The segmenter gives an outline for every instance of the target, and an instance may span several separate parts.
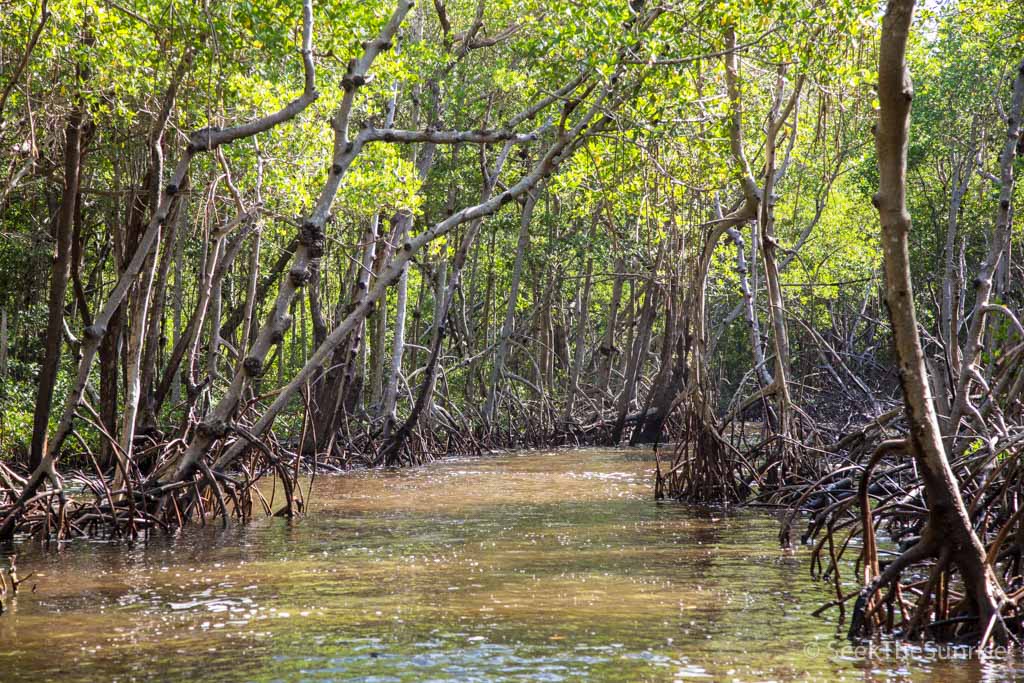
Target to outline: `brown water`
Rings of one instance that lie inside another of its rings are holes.
[[[776,547],[777,521],[769,516],[702,511],[652,501],[649,454],[591,450],[451,460],[416,470],[317,478],[310,514],[300,520],[264,519],[240,529],[195,529],[133,546],[76,542],[60,550],[20,547],[22,574],[36,572],[12,611],[0,617],[0,681],[191,680],[319,681],[326,680],[409,681],[943,680],[1006,680],[1024,673],[1003,659],[940,659],[926,649],[887,657],[846,650],[833,622],[809,616],[830,594],[827,586],[809,580],[806,549],[788,555]]]

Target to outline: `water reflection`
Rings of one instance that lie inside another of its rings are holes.
[[[849,680],[1005,680],[1016,673],[1008,661],[938,661],[924,653],[895,656],[844,651],[831,623],[808,616],[828,595],[828,587],[809,581],[804,558],[783,555],[774,544],[778,525],[771,517],[694,510],[650,501],[650,459],[638,453],[575,451],[454,460],[419,470],[315,479],[309,516],[299,520],[264,519],[241,529],[195,529],[130,548],[108,544],[77,543],[58,552],[21,548],[23,572],[35,571],[36,593],[22,593],[15,611],[0,618],[0,682],[59,678],[63,681],[181,679],[244,680],[491,681],[844,679]]]

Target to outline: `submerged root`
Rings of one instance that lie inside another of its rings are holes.
[[[292,518],[304,512],[309,494],[300,483],[304,476],[325,472],[334,473],[360,466],[417,466],[451,453],[476,455],[494,446],[465,429],[463,423],[439,407],[434,418],[405,437],[396,449],[386,452],[380,431],[381,421],[367,421],[359,432],[350,425],[331,440],[329,449],[321,451],[306,446],[306,434],[295,441],[280,442],[273,433],[255,435],[241,422],[234,424],[226,438],[188,468],[179,467],[185,456],[184,440],[178,439],[150,445],[132,460],[117,479],[101,469],[89,452],[93,472],[73,471],[61,477],[54,471],[42,480],[31,496],[22,495],[26,479],[5,466],[0,473],[0,526],[9,530],[9,535],[47,540],[62,540],[74,537],[138,538],[156,530],[169,531],[189,525],[244,523],[257,514]]]
[[[655,498],[668,497],[703,503],[713,502],[737,503],[747,496],[736,464],[742,460],[728,442],[723,439],[714,425],[698,410],[685,410],[681,421],[683,426],[671,465],[665,473],[661,472],[660,458],[656,472]]]
[[[908,640],[920,638],[985,646],[1015,642],[1024,630],[1017,602],[1024,593],[1024,578],[1021,574],[1021,522],[1024,512],[1018,493],[1024,481],[1024,467],[1020,464],[1021,447],[1011,439],[1012,450],[999,450],[954,462],[954,470],[961,474],[970,524],[981,543],[980,548],[944,510],[928,507],[921,483],[905,452],[905,441],[898,439],[880,442],[865,461],[869,439],[859,443],[847,455],[854,462],[808,486],[794,507],[810,515],[803,541],[812,543],[812,574],[835,584],[836,597],[815,613],[838,607],[842,617],[844,605],[855,598],[848,634],[851,639],[864,639],[886,632]],[[842,585],[859,584],[862,588],[844,593]],[[791,526],[798,510],[794,509],[786,523]],[[859,548],[849,542],[859,538],[862,542]],[[851,546],[860,552],[849,558]],[[985,471],[984,477],[967,474]]]
[[[802,496],[808,482],[818,480],[824,470],[816,453],[819,449],[818,431],[802,419],[794,434],[775,433],[768,423],[751,424],[732,421],[728,433],[709,415],[698,407],[683,405],[676,430],[678,439],[671,466],[663,475],[658,467],[656,475],[656,497],[667,497],[699,503],[754,503],[774,505],[790,505]]]

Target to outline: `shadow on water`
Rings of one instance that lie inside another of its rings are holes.
[[[13,611],[0,618],[0,681],[59,679],[63,681],[182,679],[186,680],[549,681],[608,680],[1004,680],[1021,674],[1009,660],[941,659],[922,649],[893,655],[854,651],[835,638],[836,624],[809,615],[830,594],[827,586],[809,580],[804,554],[787,555],[776,547],[777,521],[764,515],[695,509],[651,501],[651,458],[634,452],[583,450],[451,460],[416,470],[316,478],[311,514],[295,522],[266,518],[243,528],[193,530],[132,547],[79,542],[54,552],[28,546],[19,549],[24,572],[35,571],[36,592],[22,592]]]

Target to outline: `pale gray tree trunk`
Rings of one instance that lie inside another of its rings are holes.
[[[521,214],[520,226],[514,263],[510,281],[505,317],[498,336],[487,399],[484,408],[484,423],[489,426],[493,421],[501,384],[504,373],[510,338],[513,332],[521,278],[525,259],[529,244],[529,230],[535,205],[539,197],[540,188],[526,194]]]
[[[589,320],[589,308],[593,270],[593,259],[588,257],[586,267],[583,290],[577,294],[577,312],[578,316],[574,344],[574,350],[569,382],[568,393],[563,420],[567,422],[571,420],[577,394],[581,391],[579,384],[586,353],[586,333]]]

